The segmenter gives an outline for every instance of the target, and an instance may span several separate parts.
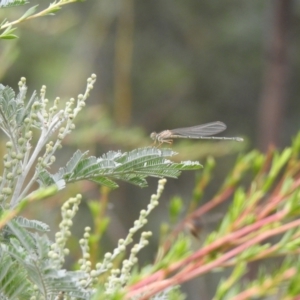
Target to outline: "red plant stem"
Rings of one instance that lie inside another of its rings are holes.
[[[271,196],[268,197],[269,199],[265,206],[266,207],[258,206],[257,212],[256,219],[262,219],[264,218],[277,208],[279,203],[284,201],[287,196],[294,192],[294,190],[300,186],[300,179],[296,180],[290,189],[285,195],[281,194],[280,193],[281,188],[285,178],[282,178],[282,179],[278,184],[274,191],[273,191]],[[234,222],[234,227],[238,227],[242,222],[245,217],[246,217],[248,213],[252,211],[252,207],[248,206],[242,213],[241,216],[238,220]]]
[[[266,155],[266,157],[263,165],[260,169],[259,173],[256,176],[254,180],[255,183],[259,186],[260,186],[261,177],[262,179],[268,171],[269,167],[270,169],[270,164],[271,164],[275,149],[273,146],[270,146]],[[248,214],[250,212],[254,209],[253,208],[252,206],[248,206],[242,213],[239,219],[238,220],[234,222],[234,224],[233,228],[238,228],[242,222]],[[251,195],[251,187],[250,189],[247,196],[250,197]],[[265,195],[261,195],[262,198]]]
[[[278,250],[281,245],[277,245],[271,246],[267,249],[264,249],[261,253],[250,259],[249,260],[248,262],[252,262],[256,261],[261,260],[264,258],[268,258],[273,256],[271,255]],[[288,255],[287,254],[299,255],[300,253],[300,249],[298,250],[288,250],[284,252],[276,253],[276,257]],[[236,263],[236,262],[232,260],[222,264],[223,269],[224,268],[227,267],[231,267],[237,264]]]
[[[267,224],[281,220],[287,213],[282,211],[268,217],[263,220],[260,220],[253,224],[244,227],[237,231],[220,238],[213,242],[209,245],[201,249],[195,253],[179,262],[173,264],[167,268],[159,271],[149,276],[143,280],[132,286],[131,285],[130,291],[155,281],[160,280],[164,278],[171,273],[177,269],[210,253],[216,249],[229,242],[231,242],[249,233],[259,229]]]
[[[265,284],[260,288],[256,287],[252,287],[231,298],[231,300],[244,300],[259,296],[263,296],[265,294],[260,293],[260,289],[261,291],[263,288],[263,293],[271,288],[275,288],[271,285],[273,284],[274,286],[274,282],[270,281],[266,281],[268,282]],[[281,281],[283,280],[287,280],[292,277],[295,276],[296,270],[295,268],[291,268],[287,270],[280,276]],[[292,298],[295,299],[299,299],[298,297],[296,298]]]
[[[206,203],[198,209],[196,210],[187,217],[184,221],[185,222],[188,220],[200,217],[202,215],[203,215],[218,205],[224,201],[232,194],[234,187],[231,186],[226,189],[220,194],[218,195],[210,201]]]
[[[270,145],[266,154],[266,159],[265,159],[263,167],[260,170],[258,174],[259,178],[260,177],[264,176],[265,172],[266,174],[268,170],[269,169],[272,162],[273,157],[275,152],[275,147],[271,145]]]
[[[224,201],[231,195],[233,191],[233,187],[228,187],[228,188],[224,190],[221,194],[218,195],[210,201],[203,205],[198,209],[192,213],[187,216],[182,222],[181,221],[167,239],[162,247],[164,249],[164,253],[169,249],[172,244],[173,239],[177,236],[179,232],[181,232],[187,222],[196,218],[197,218],[206,213],[210,210]]]
[[[204,250],[208,250],[213,244],[219,244],[219,241],[224,239],[220,239],[213,243],[207,247],[200,250],[186,259],[172,265],[165,270],[159,271],[151,276],[135,285],[130,287],[126,298],[129,299],[137,295],[143,295],[144,298],[139,299],[147,299],[152,296],[168,287],[184,282],[213,269],[214,268],[219,267],[228,260],[254,245],[257,244],[266,239],[284,232],[295,227],[300,226],[300,220],[298,219],[274,229],[271,229],[267,231],[247,242],[229,251],[212,262],[200,267],[196,263],[194,270],[190,271],[190,266],[182,270],[171,278],[157,282],[160,279],[166,275],[182,266],[186,265],[192,261],[194,261],[203,255]],[[233,234],[229,234],[226,238],[228,240],[228,236],[241,235],[241,231],[255,227],[258,229],[262,225],[260,221],[254,224],[246,227]],[[281,217],[282,212],[265,219],[274,219],[273,223],[277,217]],[[271,223],[264,220],[265,224]],[[147,279],[153,279],[150,281]]]
[[[278,203],[282,202],[282,200],[290,194],[294,192],[294,190],[298,188],[300,185],[300,178],[298,178],[293,184],[291,188],[288,193],[285,194],[287,195],[280,195],[280,194],[277,196],[271,197],[272,201],[268,201],[268,203],[266,206],[257,216],[259,219],[264,217],[272,211],[276,209],[277,206],[278,208]]]
[[[196,269],[192,272],[188,269],[189,273],[185,272],[185,268],[183,269],[172,278],[180,278],[180,274],[182,273],[186,276],[192,278],[205,272],[212,269],[214,267],[216,267],[230,258],[233,257],[254,245],[272,236],[277,235],[290,229],[300,225],[300,220],[296,220],[296,221],[291,222],[274,229],[272,229],[263,233],[259,235],[239,246],[229,251],[221,257],[210,263],[205,266]]]
[[[250,206],[250,205],[247,206],[243,212],[241,212],[240,216],[233,222],[231,227],[233,231],[234,230],[238,228],[242,227],[243,223],[243,222],[247,217],[249,214],[253,214],[254,210],[255,212],[255,207],[253,206],[257,205],[257,204],[260,199],[258,200]],[[247,197],[246,195],[246,199],[251,197],[251,195],[250,190]],[[259,198],[262,198],[263,194],[262,196],[261,194]]]
[[[273,192],[265,206],[265,207],[261,206],[261,205],[257,207],[256,212],[257,210],[256,218],[257,220],[262,219],[264,218],[278,207],[278,204],[284,201],[286,197],[293,193],[300,185],[300,178],[298,178],[294,183],[290,189],[285,195],[281,194],[279,194],[280,192],[281,187],[284,180],[281,181],[278,185],[276,189],[276,193],[274,192]],[[234,228],[238,227],[246,216],[248,212],[252,212],[251,207],[247,207],[246,209],[241,215],[234,223],[233,229]]]

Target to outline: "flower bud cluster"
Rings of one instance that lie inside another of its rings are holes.
[[[31,127],[41,128],[44,139],[39,141],[41,146],[46,146],[46,152],[40,157],[38,169],[40,171],[45,168],[49,168],[54,163],[56,159],[54,155],[56,151],[62,147],[62,141],[71,130],[75,129],[74,120],[77,114],[82,109],[76,110],[76,109],[83,106],[80,102],[85,102],[93,85],[96,80],[96,75],[92,74],[88,81],[85,93],[86,94],[78,96],[77,105],[75,109],[73,109],[76,99],[72,98],[67,102],[64,110],[59,110],[60,97],[56,97],[52,107],[47,108],[49,100],[46,98],[46,85],[41,87],[39,100],[33,103],[31,109],[31,113],[27,119],[28,126]],[[48,141],[52,134],[58,131],[56,142]]]
[[[16,140],[11,140],[6,143],[7,154],[3,156],[4,161],[4,165],[3,176],[0,181],[0,201],[2,202],[8,199],[12,196],[13,191],[17,178],[22,174],[22,170],[23,162],[27,148],[27,139],[23,137],[20,137]],[[8,206],[8,203],[4,204]]]
[[[73,98],[71,98],[69,102],[68,101],[66,107],[65,111],[65,115],[71,122],[69,123],[72,123],[73,120],[85,105],[86,105],[85,102],[87,99],[89,95],[89,92],[93,89],[95,81],[96,81],[96,76],[97,75],[93,74],[87,80],[87,85],[85,93],[83,95],[81,94],[78,95],[77,100],[76,106],[73,110],[72,107],[73,107],[75,103],[75,99]]]
[[[3,108],[2,112],[4,121],[1,127],[10,139],[6,144],[7,154],[4,155],[4,168],[0,186],[0,201],[3,206],[7,207],[11,206],[7,200],[11,198],[13,195],[18,178],[22,175],[24,167],[24,160],[26,163],[26,156],[30,147],[27,140],[31,139],[32,133],[27,126],[29,118],[27,116],[23,121],[21,112],[23,107],[27,89],[26,84],[26,80],[23,76],[18,83],[19,91],[20,91],[16,99],[10,99],[6,101],[14,101],[10,111]],[[12,110],[16,110],[21,113],[17,115]],[[25,125],[21,125],[21,121]]]
[[[73,108],[76,102],[74,98],[72,98],[67,102],[64,110],[58,111],[58,107],[60,99],[58,96],[54,101],[54,105],[47,111],[45,110],[48,100],[44,99],[45,93],[45,86],[41,89],[41,94],[43,105],[44,110],[43,115],[44,125],[48,127],[49,133],[52,133],[58,130],[57,140],[51,145],[47,144],[46,151],[43,157],[43,162],[42,167],[49,167],[55,160],[54,154],[56,150],[61,148],[62,141],[71,131],[75,129],[74,119],[85,104],[90,91],[93,87],[96,80],[96,75],[92,74],[88,81],[85,93],[84,95],[78,95],[77,103],[75,108]],[[62,125],[66,120],[66,124]]]
[[[49,258],[53,260],[54,265],[58,268],[62,266],[64,262],[64,257],[69,254],[69,249],[65,248],[67,240],[71,235],[70,227],[74,224],[72,220],[76,214],[78,210],[79,205],[82,197],[79,193],[75,198],[71,198],[64,203],[61,210],[62,212],[62,220],[59,226],[60,230],[55,235],[55,242],[51,245],[51,249],[48,254]]]
[[[137,264],[138,260],[137,255],[142,248],[146,247],[149,243],[148,239],[152,236],[152,232],[148,231],[149,232],[142,232],[139,243],[135,244],[132,248],[130,252],[130,255],[127,261],[126,258],[122,263],[122,267],[119,278],[118,277],[121,287],[125,285],[129,280],[131,276],[131,271],[133,267]]]
[[[23,97],[22,96],[20,100],[23,101],[25,96],[25,94],[27,90],[26,83],[26,79],[25,77],[21,77],[20,81],[18,83],[19,89]]]
[[[92,75],[88,80],[86,90],[84,94],[78,96],[77,105],[75,105],[75,100],[71,99],[65,110],[59,110],[59,106],[60,98],[58,97],[53,101],[53,105],[49,108],[49,101],[46,97],[46,86],[42,86],[38,96],[33,92],[33,96],[25,103],[27,89],[26,84],[26,80],[23,76],[18,83],[19,89],[19,93],[15,98],[12,90],[8,92],[7,107],[2,107],[3,121],[0,126],[9,138],[9,142],[7,142],[7,153],[4,157],[4,168],[2,176],[0,179],[0,204],[4,207],[14,207],[18,204],[20,200],[26,197],[42,171],[46,168],[48,168],[54,163],[56,150],[61,148],[62,140],[70,131],[74,129],[73,119],[85,104],[85,102],[96,80],[96,75]],[[32,147],[33,128],[39,130],[40,134],[37,138],[37,144]],[[57,139],[52,142],[51,140],[52,135],[59,130]],[[45,149],[44,154],[40,153]],[[31,148],[34,148],[32,152]]]
[[[82,239],[81,238],[79,242],[82,250],[82,257],[78,262],[80,266],[80,270],[87,275],[81,279],[80,284],[84,287],[86,287],[88,283],[91,283],[90,276],[91,268],[90,253],[90,249],[88,244],[90,235],[91,228],[89,227],[85,227],[85,232]]]
[[[118,243],[118,247],[114,250],[113,254],[109,253],[105,253],[103,264],[96,264],[96,270],[92,271],[95,276],[107,271],[107,270],[112,269],[110,274],[106,283],[105,284],[105,290],[106,294],[112,294],[126,285],[131,276],[132,269],[136,264],[138,260],[137,255],[141,249],[148,245],[149,241],[147,240],[152,236],[152,232],[142,232],[140,237],[140,241],[132,247],[129,258],[122,261],[122,269],[113,269],[113,261],[119,253],[126,251],[126,246],[133,241],[133,235],[142,227],[147,223],[147,218],[153,209],[158,205],[158,201],[163,191],[167,179],[161,179],[158,184],[157,193],[151,196],[150,202],[147,207],[147,210],[142,210],[140,213],[139,219],[134,222],[134,226],[130,229],[126,239],[120,239]]]

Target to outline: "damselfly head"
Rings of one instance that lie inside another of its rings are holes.
[[[156,132],[152,132],[150,135],[151,139],[156,140],[157,136],[157,133]]]
[[[237,140],[235,141],[242,142],[245,140],[242,138],[238,137],[234,138]]]

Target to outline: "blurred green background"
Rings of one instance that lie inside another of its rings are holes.
[[[151,145],[149,134],[153,131],[191,126],[213,121],[223,121],[229,127],[223,136],[243,136],[247,141],[242,144],[233,142],[175,141],[173,149],[179,153],[177,160],[195,159],[204,162],[207,155],[211,154],[218,160],[215,174],[204,201],[216,192],[238,153],[257,147],[264,151],[271,143],[281,148],[289,144],[292,137],[299,130],[300,60],[299,51],[300,5],[298,1],[194,0],[177,1],[163,0],[146,1],[120,0],[88,1],[68,5],[55,15],[24,22],[18,26],[17,34],[20,38],[16,40],[0,40],[0,82],[16,89],[19,77],[26,76],[30,94],[45,84],[49,101],[59,95],[64,102],[84,91],[87,77],[92,73],[97,74],[97,81],[88,101],[88,105],[79,118],[77,128],[65,141],[65,146],[58,155],[55,169],[65,164],[77,147],[98,156],[110,150],[126,151],[139,147]],[[110,193],[108,214],[111,218],[109,229],[99,249],[100,254],[113,248],[119,238],[123,237],[156,188],[157,179],[151,179],[146,190],[120,182],[120,188]],[[159,208],[152,215],[152,224],[147,225],[154,233],[151,246],[141,253],[141,263],[151,262],[155,254],[160,222],[168,218],[168,200],[174,195],[178,195],[188,202],[191,197],[195,181],[195,172],[186,172],[177,180],[169,180]],[[27,214],[50,223],[55,227],[60,219],[59,206],[67,197],[79,192],[83,194],[86,201],[103,197],[101,190],[92,183],[84,182],[71,186],[52,201],[48,200],[29,209]],[[213,274],[193,281],[184,287],[189,299],[211,299],[220,275]],[[82,225],[93,225],[87,205],[83,202],[78,224],[74,231],[74,236],[80,236],[83,231]],[[30,6],[0,10],[1,19],[15,20]],[[38,3],[40,9],[49,4],[31,1],[30,7]],[[199,242],[195,240],[195,247],[200,247]],[[76,247],[75,253],[79,256],[80,252]]]

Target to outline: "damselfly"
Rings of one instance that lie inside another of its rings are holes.
[[[191,127],[181,128],[170,130],[165,130],[159,133],[152,132],[150,136],[154,141],[154,145],[157,141],[160,145],[163,143],[167,143],[171,144],[175,138],[198,139],[203,139],[226,140],[232,140],[241,142],[244,138],[236,137],[220,137],[210,136],[221,132],[226,129],[226,125],[222,122],[216,121],[218,122],[213,122],[195,126]]]

